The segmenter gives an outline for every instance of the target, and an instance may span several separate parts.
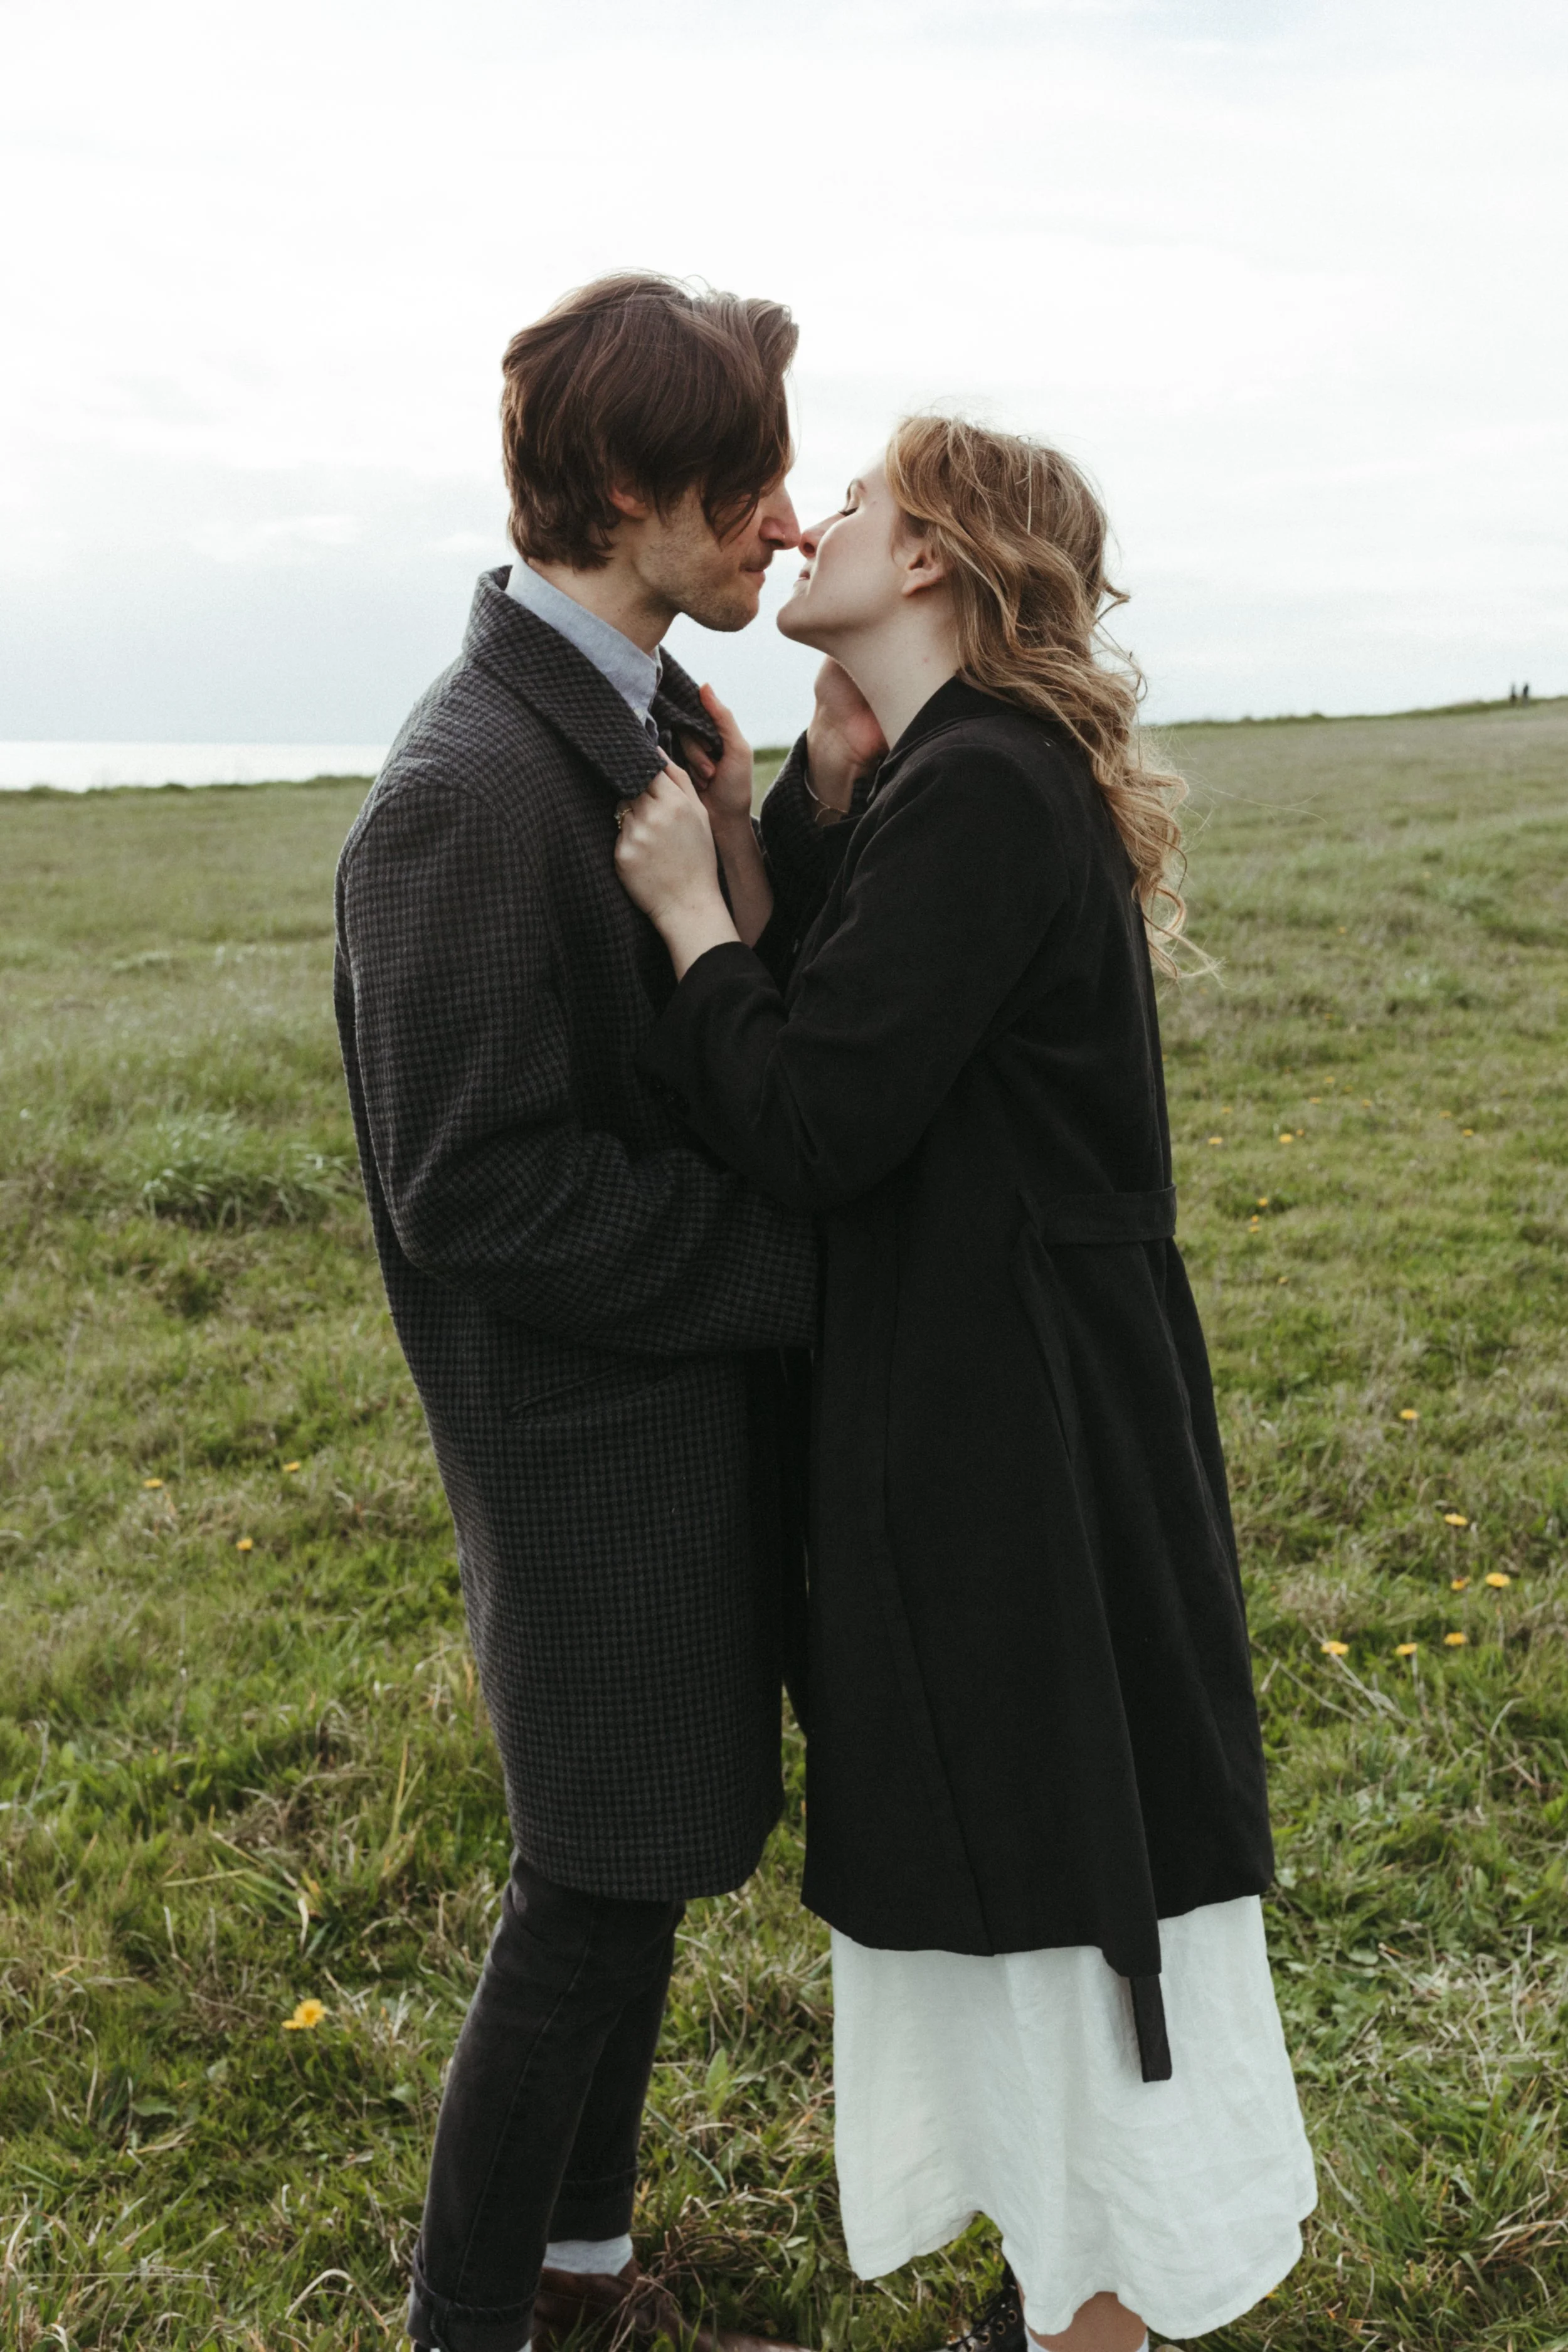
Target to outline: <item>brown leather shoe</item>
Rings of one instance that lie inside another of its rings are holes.
[[[545,2266],[534,2301],[532,2352],[553,2352],[574,2330],[592,2335],[603,2352],[625,2352],[665,2338],[681,2352],[801,2352],[801,2347],[776,2345],[769,2339],[693,2325],[685,2318],[673,2294],[642,2270],[635,2259],[617,2274],[577,2273]]]

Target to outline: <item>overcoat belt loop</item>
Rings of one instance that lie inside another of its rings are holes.
[[[1176,1192],[1173,1184],[1148,1192],[1037,1195],[1021,1187],[1025,1205],[1038,1239],[1048,1247],[1124,1244],[1173,1239],[1176,1223]]]

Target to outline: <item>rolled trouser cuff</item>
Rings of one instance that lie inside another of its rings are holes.
[[[465,2305],[435,2293],[423,2274],[419,2250],[416,2250],[405,2326],[414,2345],[431,2347],[431,2352],[525,2352],[532,2329],[533,2298],[498,2310]]]
[[[635,2200],[637,2175],[635,2168],[626,2168],[606,2176],[563,2179],[552,2207],[549,2229],[550,2241],[604,2241],[619,2238],[630,2231]]]

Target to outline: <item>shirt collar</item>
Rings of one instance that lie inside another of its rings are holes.
[[[552,584],[523,561],[512,563],[505,593],[573,645],[616,688],[650,735],[657,731],[649,712],[662,675],[660,655],[650,655],[606,622]]]

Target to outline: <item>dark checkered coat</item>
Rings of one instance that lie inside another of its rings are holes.
[[[618,693],[574,646],[505,595],[502,571],[480,578],[462,655],[414,709],[345,844],[337,877],[336,1009],[365,1186],[392,1313],[422,1399],[453,1517],[470,1633],[503,1759],[514,1835],[525,1859],[558,1883],[626,1899],[668,1898],[732,1888],[751,1872],[779,1807],[780,1591],[788,1534],[774,1446],[778,1350],[813,1338],[816,1275],[811,1226],[694,1147],[634,1062],[672,982],[666,950],[615,878],[615,810],[657,772],[660,757]],[[690,680],[668,658],[656,717],[661,728],[712,736]]]

